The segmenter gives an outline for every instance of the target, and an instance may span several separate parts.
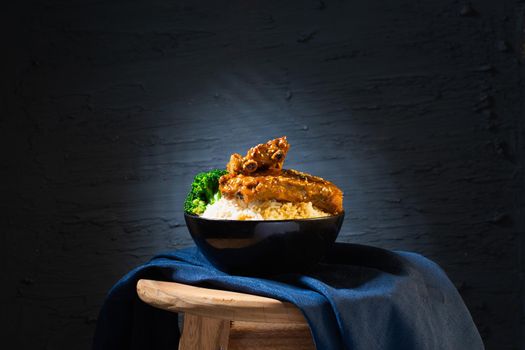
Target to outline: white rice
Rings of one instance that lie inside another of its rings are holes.
[[[227,199],[223,197],[212,205],[208,205],[205,211],[201,216],[205,218],[212,219],[243,220],[268,220],[297,219],[330,216],[330,214],[316,208],[309,202],[294,203],[288,202],[281,202],[274,200],[246,203],[239,199]]]

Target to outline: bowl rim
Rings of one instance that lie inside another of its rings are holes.
[[[319,217],[308,218],[294,219],[282,219],[260,220],[240,220],[222,219],[218,219],[204,218],[198,215],[194,214],[189,214],[184,211],[184,216],[199,220],[211,222],[224,223],[267,223],[290,222],[299,222],[318,221],[322,221],[342,217],[346,216],[344,210],[338,214],[334,215]]]

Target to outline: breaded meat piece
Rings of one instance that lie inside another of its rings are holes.
[[[239,154],[236,153],[231,155],[230,160],[226,167],[228,173],[233,174],[253,175],[254,174],[277,175],[281,172],[285,158],[290,146],[285,136],[271,140],[264,144],[260,144],[249,149],[245,157],[243,157]]]
[[[226,198],[239,198],[246,202],[273,200],[295,202],[311,202],[316,207],[326,212],[336,215],[343,211],[343,192],[336,186],[332,183],[319,177],[293,170],[283,169],[279,175],[259,175],[227,174],[222,176],[219,180],[219,189],[222,195]]]

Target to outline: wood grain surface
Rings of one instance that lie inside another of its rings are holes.
[[[242,321],[276,323],[293,323],[304,324],[306,321],[300,310],[292,304],[270,298],[247,294],[192,286],[178,283],[147,280],[142,279],[137,282],[137,292],[141,300],[158,308],[174,312],[187,312],[191,314],[206,317],[223,319],[233,321]]]
[[[241,350],[246,349],[269,350],[277,349],[282,350],[316,350],[308,324],[291,324],[250,322],[234,321],[231,325],[229,337],[228,350]]]
[[[300,311],[294,305],[269,298],[242,293],[198,287],[177,283],[140,279],[137,284],[137,292],[141,300],[157,308],[170,312],[183,313],[183,330],[179,350],[216,350],[255,349],[262,350],[278,349],[311,350],[315,348],[308,324]]]
[[[277,136],[287,135],[291,145],[285,166],[324,177],[344,189],[346,217],[338,240],[418,252],[438,262],[456,285],[471,312],[488,349],[509,350],[524,349],[525,238],[524,191],[524,2],[511,0],[348,1],[343,0],[231,1],[92,1],[26,0],[9,3],[2,8],[4,36],[0,130],[1,135],[0,236],[2,339],[9,339],[15,349],[89,349],[99,309],[109,289],[123,274],[160,252],[193,245],[183,220],[182,203],[194,175],[201,170],[225,166],[230,154]]]
[[[230,330],[230,321],[214,318],[201,317],[190,314],[185,314],[182,336],[178,348],[180,350],[227,350]]]

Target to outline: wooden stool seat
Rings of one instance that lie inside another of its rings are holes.
[[[184,313],[184,324],[181,338],[179,344],[179,350],[197,349],[203,350],[266,349],[286,349],[309,350],[315,349],[309,328],[300,310],[292,304],[274,299],[243,293],[197,287],[179,283],[148,280],[141,279],[137,284],[137,292],[141,300],[157,308],[173,312]]]

